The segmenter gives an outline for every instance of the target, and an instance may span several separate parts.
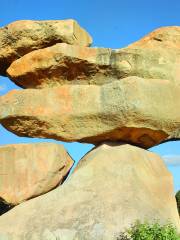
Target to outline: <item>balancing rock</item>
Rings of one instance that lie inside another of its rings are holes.
[[[179,99],[180,93],[180,87],[167,80],[151,79],[152,80],[135,77],[129,77],[121,80],[100,86],[92,85],[66,85],[53,88],[14,90],[5,95],[0,97],[0,123],[10,131],[20,136],[47,138],[70,142],[74,141],[98,144],[106,140],[127,142],[133,144],[146,148],[152,147],[164,141],[180,138],[180,108],[180,103]]]
[[[65,84],[91,84],[100,85],[124,78],[128,76],[136,76],[151,79],[159,79],[172,81],[172,83],[180,85],[180,27],[169,27],[167,28],[161,28],[151,33],[146,37],[131,45],[125,48],[113,50],[108,48],[91,48],[83,46],[71,45],[64,43],[59,43],[49,47],[34,51],[13,62],[7,70],[8,77],[22,88],[35,88],[52,87]]]

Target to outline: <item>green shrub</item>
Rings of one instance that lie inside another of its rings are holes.
[[[179,214],[180,216],[180,189],[176,194],[175,198],[176,197],[177,206]]]
[[[175,228],[172,224],[161,225],[157,222],[152,224],[146,223],[140,223],[138,220],[132,227],[125,232],[120,234],[117,240],[180,240],[180,236],[177,232]]]

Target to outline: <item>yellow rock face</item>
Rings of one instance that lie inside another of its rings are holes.
[[[124,78],[128,76],[136,76],[151,79],[155,79],[170,80],[172,83],[180,85],[180,27],[170,27],[166,28],[162,28],[151,33],[146,37],[131,45],[126,48],[114,50],[106,48],[92,48],[81,46],[59,43],[50,47],[34,51],[13,62],[7,70],[7,73],[10,79],[23,88],[38,88],[51,87],[66,84],[85,84],[100,85]]]
[[[137,42],[123,49],[89,48],[92,40],[88,33],[73,20],[55,21],[32,21],[26,20],[12,23],[5,27],[0,29],[0,75],[6,75],[19,86],[29,89],[11,91],[7,94],[0,97],[0,123],[10,131],[20,136],[44,138],[50,138],[70,142],[74,141],[92,143],[99,145],[82,159],[72,176],[60,187],[49,193],[41,195],[51,190],[61,183],[74,163],[62,146],[55,144],[31,144],[9,145],[0,147],[0,200],[11,205],[16,205],[34,197],[38,197],[19,205],[0,218],[0,240],[40,240],[51,239],[86,240],[99,239],[108,240],[118,238],[118,234],[138,219],[152,221],[158,219],[161,223],[172,222],[180,231],[180,225],[177,208],[173,191],[172,176],[167,170],[162,160],[157,155],[128,144],[121,144],[124,142],[144,148],[148,148],[169,140],[180,139],[180,27],[167,27],[156,30]],[[111,142],[100,145],[105,140]]]
[[[64,42],[70,44],[72,44],[84,46],[88,46],[92,44],[92,39],[90,35],[82,28],[78,24],[75,20],[68,19],[70,20],[59,20],[39,21],[23,20],[14,22],[10,24],[5,27],[0,29],[0,74],[5,74],[7,68],[13,61],[30,52],[36,49],[39,49],[53,45],[57,43]]]
[[[178,111],[180,103],[179,99],[180,93],[180,27],[167,27],[156,30],[137,42],[125,48],[116,50],[101,48],[90,48],[83,44],[78,43],[80,39],[72,43],[65,33],[69,27],[65,26],[62,35],[68,38],[61,43],[54,42],[49,46],[41,46],[42,49],[31,48],[30,52],[13,62],[7,70],[8,77],[23,88],[31,88],[32,90],[12,92],[0,99],[0,122],[9,130],[20,136],[51,138],[64,141],[71,141],[88,142],[97,144],[102,141],[107,140],[115,141],[119,140],[131,143],[146,148],[151,147],[163,141],[180,138],[180,116]],[[60,21],[50,22],[30,22],[23,21],[10,25],[9,29],[15,29],[11,32],[14,37],[20,28],[18,24],[24,24],[37,33],[36,28],[41,26],[52,30],[52,26],[58,28]],[[30,32],[23,31],[26,39]],[[54,40],[56,35],[53,31],[52,36]],[[49,35],[43,32],[45,38]]]
[[[169,81],[164,81],[157,79],[151,80],[135,77],[130,77],[101,86],[89,85],[68,85],[52,88],[37,89],[15,90],[10,92],[4,96],[0,97],[0,121],[3,126],[17,135],[22,136],[49,138],[70,142],[75,141],[92,143],[97,144],[105,140],[120,141],[128,142],[146,148],[148,148],[158,144],[163,141],[180,138],[180,112],[176,110],[180,108],[180,103],[179,99],[180,93],[180,87],[173,84]]]
[[[128,48],[164,48],[164,47],[168,49],[180,49],[180,26],[171,26],[167,27],[162,27],[153,31],[146,36],[136,42],[129,45]]]
[[[35,144],[16,144],[0,146],[0,198],[7,204],[12,205],[16,205],[29,199],[43,194],[53,189],[62,182],[64,178],[68,173],[73,164],[73,161],[62,145],[51,143],[37,143]]]
[[[26,202],[16,207],[6,214],[1,216],[0,227],[0,238],[11,240],[23,239],[24,235],[27,239],[36,239],[40,240],[49,239],[48,235],[58,239],[87,239],[85,240],[99,239],[108,240],[117,238],[121,231],[128,227],[139,218],[142,222],[146,220],[151,222],[157,219],[162,223],[171,222],[180,230],[180,223],[173,188],[173,182],[172,177],[159,156],[155,154],[133,146],[118,143],[114,145],[111,143],[106,143],[89,152],[80,162],[77,169],[63,185],[53,191],[39,197]]]

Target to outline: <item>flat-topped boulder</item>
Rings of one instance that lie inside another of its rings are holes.
[[[50,47],[34,51],[13,62],[7,70],[7,73],[10,79],[23,88],[35,88],[52,87],[65,84],[93,84],[100,85],[124,78],[128,76],[136,76],[151,79],[156,79],[169,80],[176,84],[180,85],[180,27],[170,27],[166,28],[162,28],[150,34],[144,39],[140,40],[126,48],[113,50],[108,48],[92,48],[81,46],[59,43]],[[161,41],[159,40],[161,35],[163,36]]]
[[[29,199],[43,194],[53,189],[58,185],[61,184],[73,165],[73,161],[62,145],[57,144],[53,143],[35,143],[31,144],[18,144],[4,145],[0,146],[0,201],[7,205],[13,206],[25,201]]]
[[[4,27],[0,29],[0,74],[6,75],[6,70],[11,63],[22,56],[36,49],[39,49],[53,45],[57,43],[64,42],[70,44],[72,44],[84,46],[88,46],[92,43],[92,39],[90,35],[82,28],[79,25],[75,20],[67,19],[69,20],[54,20],[42,21],[22,20],[11,23]]]
[[[162,160],[158,155],[136,147],[125,144],[118,144],[106,143],[92,150],[81,160],[75,171],[63,185],[44,195],[28,201],[14,208],[7,213],[0,217],[0,239],[17,240],[38,240],[61,239],[74,240],[78,239],[87,240],[112,240],[117,239],[121,231],[123,231],[137,220],[153,222],[157,220],[163,224],[170,221],[180,231],[180,222],[173,189],[173,179]]]
[[[121,80],[100,86],[92,85],[66,85],[53,88],[14,90],[5,95],[0,97],[0,123],[10,131],[20,136],[32,137],[49,138],[70,142],[77,141],[98,144],[105,140],[117,141],[118,140],[131,143],[146,148],[154,146],[164,141],[180,138],[180,112],[177,110],[180,109],[180,103],[179,99],[180,93],[180,86],[174,84],[167,80],[152,79],[152,80],[135,77],[129,77]]]

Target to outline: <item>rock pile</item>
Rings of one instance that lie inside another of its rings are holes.
[[[5,128],[19,136],[48,138],[70,142],[74,141],[92,143],[99,146],[94,149],[83,158],[69,179],[62,185],[57,187],[66,177],[74,162],[63,148],[56,144],[27,144],[0,146],[0,197],[5,204],[14,205],[21,204],[0,217],[0,239],[17,240],[46,240],[50,239],[87,240],[115,240],[120,232],[127,227],[137,219],[152,221],[157,218],[163,223],[169,220],[180,229],[180,224],[173,189],[172,177],[159,157],[145,150],[162,142],[180,138],[180,98],[180,27],[166,27],[156,30],[137,42],[118,50],[90,47],[92,40],[90,35],[73,20],[55,21],[29,21],[25,20],[12,23],[0,30],[0,74],[7,76],[15,83],[26,90],[14,90],[5,95],[0,97],[0,122]],[[49,191],[46,195],[39,196]],[[12,225],[15,220],[17,225]]]
[[[9,236],[13,235],[13,239],[25,239],[30,240],[39,239],[46,240],[51,239],[84,240],[88,239],[105,240],[116,240],[119,233],[137,219],[146,220],[160,219],[164,223],[170,219],[177,227],[179,223],[176,204],[174,200],[172,178],[171,174],[167,170],[161,158],[155,154],[139,148],[126,144],[112,144],[106,143],[98,147],[86,155],[81,161],[74,173],[68,181],[55,190],[42,196],[26,202],[11,210],[9,213],[2,216],[0,226],[0,233],[8,232]],[[63,238],[63,234],[66,229],[66,232],[67,238]],[[11,228],[7,228],[7,222],[11,224]],[[12,225],[15,220],[17,225]],[[71,233],[73,238],[68,237]]]
[[[12,23],[1,30],[13,35],[14,39],[7,47],[16,53],[17,60],[13,58],[11,62],[6,49],[7,42],[4,34],[0,36],[3,40],[0,55],[3,62],[9,62],[9,66],[6,70],[6,74],[18,85],[29,90],[14,91],[0,98],[0,120],[4,127],[16,134],[22,136],[49,138],[66,141],[77,141],[97,144],[97,143],[108,140],[127,142],[145,148],[151,147],[163,141],[180,138],[180,114],[177,110],[180,106],[178,99],[180,94],[180,27],[161,28],[138,42],[123,49],[115,50],[100,48],[93,48],[87,47],[92,41],[90,36],[72,20],[65,21],[47,21],[43,22],[23,21]],[[4,68],[7,64],[2,64],[0,68]],[[17,52],[22,48],[21,55]],[[30,90],[37,88],[40,90]]]

